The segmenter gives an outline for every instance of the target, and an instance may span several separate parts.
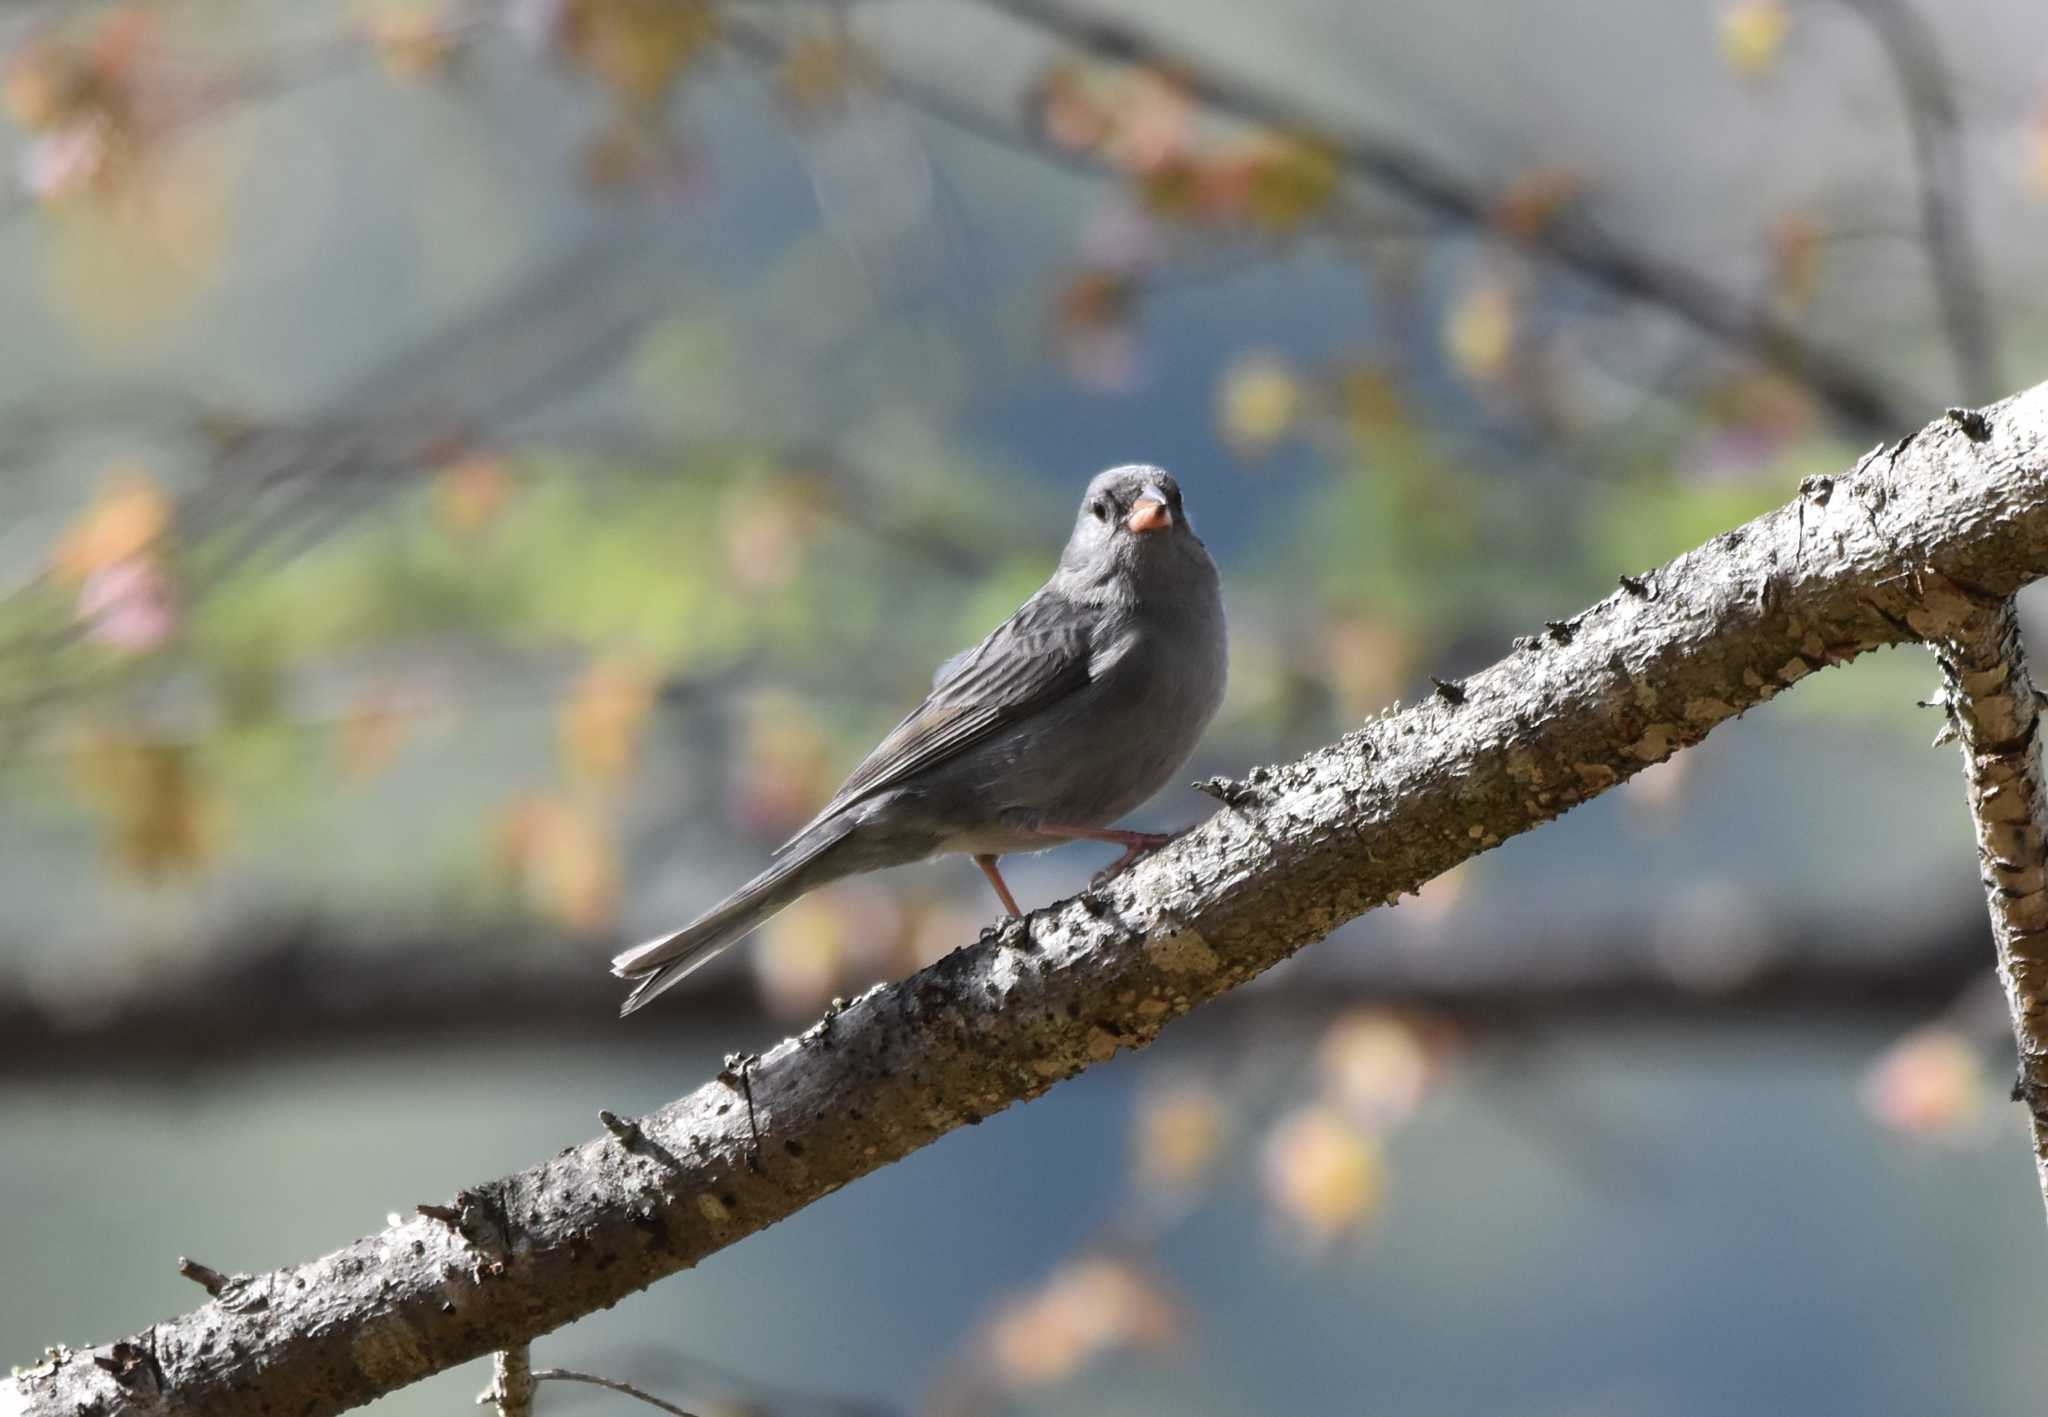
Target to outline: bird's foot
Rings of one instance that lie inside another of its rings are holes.
[[[1135,832],[1119,834],[1126,848],[1116,860],[1092,875],[1090,885],[1091,889],[1099,889],[1136,861],[1163,848],[1183,835],[1192,828],[1185,828],[1180,831],[1169,833],[1143,833]]]

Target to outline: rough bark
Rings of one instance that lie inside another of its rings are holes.
[[[841,1010],[636,1123],[606,1116],[606,1134],[307,1264],[225,1282],[212,1301],[129,1341],[62,1353],[0,1388],[0,1413],[332,1414],[484,1353],[514,1347],[678,1271],[923,1145],[1154,1037],[1168,1020],[1252,978],[1343,922],[1615,785],[1815,671],[1885,645],[1925,639],[1952,624],[1944,596],[1999,601],[2048,571],[2048,384],[1976,414],[1958,411],[1834,478],[1810,478],[1793,502],[1637,578],[1577,616],[1549,624],[1494,666],[1297,761],[1212,787],[1225,806],[1193,833],[1094,892],[1055,904]]]
[[[2022,651],[2017,620],[2009,600],[1986,602],[1952,587],[1926,597],[1925,626],[1934,637],[1944,676],[1950,731],[1961,740],[1968,798],[1975,827],[1998,964],[2018,1049],[2018,1072],[2012,1095],[2029,1107],[2037,1176],[2048,1205],[2048,856],[2048,803],[2039,738],[2040,701]]]

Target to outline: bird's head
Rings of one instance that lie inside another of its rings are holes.
[[[1157,581],[1177,566],[1208,565],[1207,554],[1187,518],[1179,485],[1164,469],[1135,463],[1098,473],[1085,492],[1061,564],[1064,572],[1090,580],[1124,577],[1142,584]]]

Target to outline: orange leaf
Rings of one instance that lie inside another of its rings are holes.
[[[992,1367],[1007,1387],[1040,1386],[1068,1379],[1097,1356],[1123,1348],[1159,1350],[1175,1341],[1185,1324],[1179,1309],[1156,1275],[1123,1257],[1088,1253],[1064,1262],[1037,1292],[1007,1303],[991,1321],[985,1341]]]
[[[89,508],[60,539],[52,555],[52,570],[61,580],[78,583],[114,564],[156,554],[173,520],[174,508],[168,495],[140,463],[122,463],[112,470]]]
[[[436,475],[433,488],[435,517],[447,531],[460,535],[473,534],[494,519],[503,508],[510,495],[510,480],[504,461],[494,455],[478,454],[462,458],[441,468]]]
[[[608,928],[616,917],[620,888],[620,870],[616,845],[610,827],[579,804],[553,795],[534,795],[520,799],[500,813],[496,829],[496,852],[535,906],[574,929],[594,934]]]
[[[1977,1050],[1954,1029],[1930,1025],[1907,1035],[1891,1048],[1870,1068],[1863,1085],[1863,1106],[1884,1126],[1916,1136],[1951,1136],[1968,1131],[1982,1117],[1986,1090],[1982,1061]]]
[[[1544,168],[1525,173],[1511,183],[1495,204],[1492,214],[1493,224],[1512,239],[1533,240],[1548,231],[1583,195],[1585,182],[1578,174],[1562,168]]]
[[[1361,611],[1339,611],[1326,620],[1319,635],[1318,658],[1330,689],[1347,718],[1359,718],[1386,705],[1404,686],[1412,664],[1411,639],[1397,624]]]
[[[1809,215],[1791,214],[1772,224],[1768,237],[1772,258],[1772,286],[1780,301],[1794,311],[1810,304],[1818,292],[1823,268],[1825,236],[1820,224]]]
[[[1097,268],[1083,271],[1071,278],[1059,295],[1057,303],[1058,322],[1064,330],[1097,328],[1120,325],[1129,318],[1135,302],[1135,290],[1128,275],[1112,270]]]
[[[0,86],[0,105],[19,126],[33,133],[50,130],[68,119],[90,100],[90,78],[72,56],[62,53],[50,44],[32,43],[9,58]]]
[[[593,663],[578,680],[563,707],[559,728],[559,746],[566,770],[571,776],[614,787],[624,780],[638,758],[645,726],[654,704],[657,682],[654,676],[638,664],[622,660],[603,660]]]

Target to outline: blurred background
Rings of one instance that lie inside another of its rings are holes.
[[[200,1302],[176,1258],[253,1271],[304,1259],[595,1131],[595,1110],[651,1108],[849,995],[970,941],[993,907],[964,858],[852,882],[800,904],[651,1011],[619,1023],[609,954],[687,917],[750,874],[928,682],[1045,576],[1088,475],[1121,460],[1170,466],[1224,569],[1233,630],[1231,698],[1186,779],[1287,758],[1447,676],[1939,413],[2033,383],[2048,356],[2048,11],[2029,0],[1441,0],[1434,5],[1196,0],[350,0],[4,0],[0,35],[0,1360],[124,1335]],[[1827,674],[1559,823],[1475,860],[1110,1065],[868,1179],[689,1274],[538,1343],[536,1363],[597,1370],[711,1414],[1430,1414],[2009,1413],[2039,1405],[2048,1263],[1953,748],[1930,748],[1932,660],[1895,650]],[[1071,894],[1109,853],[1068,847],[1010,872],[1027,903]],[[468,1410],[476,1366],[387,1399],[390,1414]],[[1176,787],[1137,824],[1182,825],[1214,804]],[[608,1393],[545,1387],[544,1412],[612,1408]]]

